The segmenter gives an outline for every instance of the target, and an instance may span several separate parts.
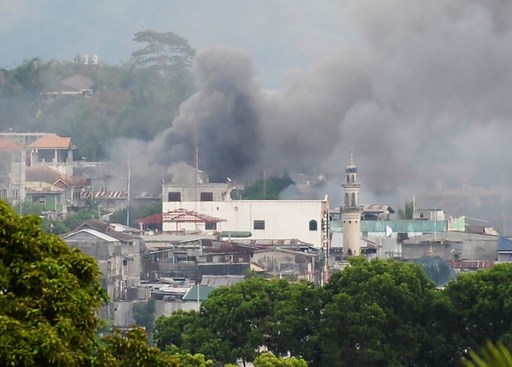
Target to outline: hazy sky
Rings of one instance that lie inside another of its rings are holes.
[[[131,40],[137,31],[149,29],[164,32],[174,32],[189,40],[190,44],[199,51],[210,46],[227,46],[246,52],[253,58],[260,81],[267,89],[280,86],[288,71],[313,64],[325,58],[336,49],[345,43],[353,41],[343,25],[343,17],[345,0],[300,0],[262,0],[254,1],[232,0],[195,0],[191,1],[159,0],[144,1],[136,0],[89,0],[85,1],[63,0],[0,0],[0,36],[2,40],[2,51],[0,59],[0,67],[13,68],[25,60],[37,56],[47,60],[54,58],[61,60],[73,60],[77,54],[97,54],[100,60],[113,65],[127,60],[138,45]]]
[[[336,204],[345,165],[352,153],[359,167],[364,202],[394,202],[396,207],[414,196],[423,207],[443,207],[452,216],[464,214],[482,218],[497,218],[512,229],[512,149],[510,142],[512,134],[512,2],[508,0],[280,0],[140,1],[0,0],[1,67],[11,68],[34,55],[47,59],[72,60],[78,54],[98,54],[99,60],[111,64],[126,61],[139,46],[131,41],[135,32],[147,29],[164,32],[171,31],[185,37],[198,52],[192,71],[197,76],[197,92],[181,105],[179,114],[166,131],[150,142],[136,141],[137,149],[125,142],[112,150],[124,159],[132,152],[141,152],[138,172],[142,178],[157,178],[144,169],[162,172],[174,161],[190,161],[194,156],[194,126],[197,126],[201,168],[215,176],[236,178],[288,172],[326,173],[333,187],[328,193]]]

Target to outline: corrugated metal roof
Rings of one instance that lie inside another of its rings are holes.
[[[84,229],[68,234],[64,236],[63,237],[64,240],[68,239],[73,236],[79,233],[87,233],[104,240],[104,241],[111,242],[117,242],[119,241],[115,238],[103,233],[97,231],[92,229]]]
[[[212,287],[229,286],[233,285],[244,280],[246,278],[242,275],[202,275],[201,286],[207,285]]]
[[[71,149],[71,137],[61,137],[54,133],[49,133],[38,139],[28,146],[28,148],[39,149]]]
[[[446,232],[448,228],[448,221],[416,220],[363,220],[361,223],[361,232],[386,233],[386,227],[388,226],[396,233],[435,233]],[[338,232],[342,231],[342,221],[330,221],[330,230],[333,232]]]
[[[199,285],[199,286],[195,285],[190,288],[183,297],[181,301],[202,301],[206,300],[211,292],[217,288],[214,288],[216,287]]]

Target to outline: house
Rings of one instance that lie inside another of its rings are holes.
[[[81,74],[76,73],[66,78],[61,80],[52,88],[54,90],[44,93],[44,94],[47,99],[50,97],[53,98],[60,96],[78,96],[87,97],[91,96],[94,92],[93,87],[94,81],[90,78]]]
[[[328,202],[327,197],[323,200],[231,200],[228,195],[222,195],[224,200],[217,201],[213,200],[214,196],[212,191],[199,191],[211,189],[203,186],[198,186],[199,201],[179,201],[181,192],[169,192],[169,187],[164,184],[163,214],[170,213],[177,210],[185,210],[194,211],[213,218],[218,218],[222,220],[217,222],[207,222],[199,229],[223,232],[248,232],[251,239],[279,239],[286,240],[292,238],[296,238],[320,248],[323,243],[325,229],[321,225],[328,212]],[[163,221],[163,231],[175,231],[175,225]],[[181,229],[192,231],[198,227],[194,223],[184,224]],[[224,185],[223,193],[229,193],[229,185]]]
[[[112,302],[127,300],[130,298],[138,298],[137,293],[133,290],[139,286],[141,274],[141,253],[145,249],[140,239],[114,230],[108,225],[100,221],[91,220],[85,222],[72,232],[62,236],[65,242],[72,247],[79,248],[87,254],[97,259],[102,275],[102,283],[107,292],[109,297]]]
[[[62,137],[53,133],[49,133],[44,135],[27,146],[28,154],[27,158],[28,164],[26,165],[33,167],[42,166],[49,167],[67,176],[72,176],[74,167],[73,158],[73,149],[75,148],[71,141],[71,137]]]
[[[26,174],[25,178],[27,187],[27,196],[35,203],[39,202],[44,205],[46,210],[53,211],[58,214],[66,214],[68,207],[79,207],[83,205],[83,194],[86,190],[89,184],[87,179],[82,176],[68,176],[52,168],[45,166],[26,167]],[[47,193],[43,192],[38,192],[36,188],[42,184],[51,190]],[[60,192],[61,197],[57,197],[57,199],[52,201],[51,198],[56,192]]]

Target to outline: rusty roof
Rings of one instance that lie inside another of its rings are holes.
[[[39,167],[26,167],[26,182],[45,182],[54,185],[60,180],[67,186],[84,186],[88,183],[86,177],[82,176],[67,176],[49,167],[43,166]]]
[[[27,147],[29,148],[40,149],[69,149],[72,147],[71,142],[71,137],[62,137],[54,133],[48,133],[35,141]]]
[[[138,220],[138,224],[160,224],[164,222],[169,223],[169,222],[174,223],[194,222],[197,223],[216,223],[221,222],[226,220],[219,218],[196,212],[183,209],[179,209],[164,213],[155,214]]]
[[[23,149],[23,147],[12,140],[8,139],[0,139],[0,151],[12,151],[21,152]]]

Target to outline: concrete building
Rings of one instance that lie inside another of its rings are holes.
[[[61,137],[53,133],[49,133],[44,135],[27,146],[28,152],[28,166],[42,166],[49,167],[65,175],[69,176],[73,176],[73,169],[74,165],[72,152],[74,148],[70,137]]]
[[[471,261],[482,260],[495,261],[498,255],[497,252],[498,236],[463,232],[447,231],[443,233],[430,233],[413,237],[405,241],[402,245],[402,260],[415,260],[429,252],[440,257],[444,260],[449,261]]]
[[[216,219],[212,222],[182,222],[179,230],[186,231],[229,233],[233,234],[245,232],[251,239],[269,239],[284,240],[296,238],[320,248],[325,240],[324,233],[327,229],[322,227],[323,217],[327,218],[329,207],[327,196],[322,200],[233,200],[230,193],[238,186],[232,182],[220,183],[209,183],[207,175],[203,172],[197,172],[194,167],[182,164],[171,167],[172,171],[167,180],[163,185],[163,200],[162,209],[163,215],[181,210],[193,212],[197,215],[203,215]],[[176,230],[176,224],[164,220],[162,224],[163,231],[171,232]]]
[[[342,185],[344,188],[344,205],[342,209],[343,223],[343,245],[344,257],[361,255],[361,217],[363,208],[360,204],[359,196],[360,186],[357,179],[357,168],[352,159],[352,157],[349,164],[346,168],[346,182]]]

